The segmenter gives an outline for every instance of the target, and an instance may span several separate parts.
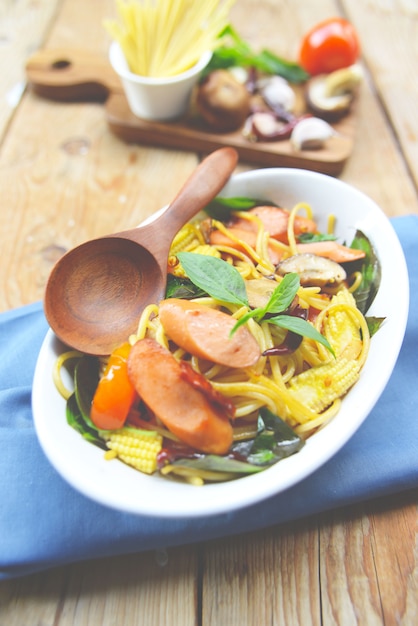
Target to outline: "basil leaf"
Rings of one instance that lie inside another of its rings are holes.
[[[83,356],[77,364],[74,371],[74,379],[75,395],[78,406],[84,421],[89,428],[96,429],[90,418],[90,410],[95,391],[97,387],[99,378],[99,373],[98,358],[89,356]]]
[[[288,309],[294,298],[295,297],[300,286],[300,280],[298,274],[294,273],[289,273],[284,276],[282,280],[277,286],[273,292],[264,310],[264,315],[268,313],[279,313]]]
[[[266,408],[261,408],[259,413],[258,422],[258,432],[255,438],[250,441],[236,443],[232,447],[232,451],[236,454],[245,458],[248,462],[258,466],[268,466],[276,463],[281,460],[298,452],[304,445],[304,440],[292,430],[292,429],[286,422]]]
[[[166,293],[166,298],[179,298],[187,300],[204,296],[206,293],[191,282],[189,279],[169,274],[167,278]]]
[[[382,317],[367,316],[365,319],[369,330],[370,336],[373,336],[379,329],[384,322],[386,318]]]
[[[98,432],[95,428],[91,428],[85,421],[82,413],[78,405],[75,393],[73,393],[67,401],[66,408],[66,415],[67,423],[79,433],[84,438],[91,443],[105,450],[106,446],[103,440],[99,437]]]
[[[237,331],[239,327],[243,326],[249,319],[253,318],[257,318],[258,322],[260,318],[261,320],[263,309],[258,308],[251,311],[250,311],[245,314],[239,319],[237,321],[233,327],[230,332],[230,337]]]
[[[363,314],[369,309],[376,295],[380,285],[381,279],[381,267],[380,262],[370,241],[366,235],[361,231],[357,230],[354,238],[350,247],[356,249],[364,250],[366,256],[361,268],[362,277],[362,281],[359,287],[353,294],[355,298],[357,306]]]
[[[298,63],[290,61],[276,55],[269,50],[265,49],[254,57],[254,65],[260,70],[267,73],[280,75],[292,83],[300,83],[306,81],[309,77],[309,75]]]
[[[248,301],[245,286],[245,282],[237,270],[233,266],[219,258],[187,252],[183,252],[176,254],[188,277],[195,285],[203,290],[212,297],[218,300],[229,303],[248,306]]]
[[[302,336],[304,336],[314,340],[323,345],[335,356],[332,348],[327,339],[312,326],[309,322],[298,317],[285,315],[279,315],[275,317],[269,318],[269,322],[287,330],[291,331]]]
[[[189,459],[185,458],[179,459],[173,462],[173,465],[183,467],[191,468],[204,471],[228,473],[239,475],[256,473],[264,469],[242,461],[225,456],[205,455],[196,459]]]
[[[264,308],[258,307],[242,316],[236,323],[230,333],[231,337],[239,327],[246,323],[249,319],[254,318],[259,322],[268,314],[280,313],[288,308],[293,300],[300,286],[299,276],[294,273],[288,273],[274,290],[269,300]]]
[[[247,211],[257,206],[265,205],[276,206],[274,202],[262,199],[255,199],[244,197],[235,197],[229,198],[217,197],[207,205],[203,210],[211,217],[223,221],[229,218],[232,211]]]
[[[323,241],[334,241],[337,239],[335,235],[323,233],[317,233],[305,232],[298,235],[298,241],[301,243],[307,243]]]
[[[279,57],[269,50],[263,50],[259,53],[255,52],[248,43],[244,41],[232,26],[228,25],[220,36],[224,40],[222,44],[214,50],[211,60],[205,69],[203,75],[204,76],[216,69],[226,69],[233,66],[248,67],[253,67],[260,71],[271,75],[276,74],[286,78],[289,82],[298,83],[306,81],[310,76],[298,63]],[[229,41],[225,41],[228,37]]]

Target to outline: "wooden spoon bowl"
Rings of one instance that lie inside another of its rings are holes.
[[[172,240],[180,228],[210,202],[224,186],[237,164],[238,156],[234,149],[226,147],[214,152],[202,161],[167,209],[156,219],[140,227],[86,242],[65,254],[54,267],[47,283],[44,301],[45,315],[53,331],[67,345],[88,354],[106,355],[123,342],[136,330],[142,312],[148,304],[157,303],[164,297],[166,285],[168,255]]]

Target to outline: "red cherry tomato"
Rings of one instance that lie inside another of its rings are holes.
[[[352,24],[343,18],[333,17],[319,23],[306,33],[302,40],[299,55],[299,63],[309,74],[314,75],[331,72],[352,65],[358,59],[360,52],[360,43],[356,32]]]

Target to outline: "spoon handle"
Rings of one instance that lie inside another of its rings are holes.
[[[228,147],[223,147],[213,152],[202,161],[194,171],[168,207],[160,217],[137,229],[138,241],[143,242],[148,230],[155,236],[156,234],[160,242],[161,249],[167,251],[175,235],[180,229],[185,224],[209,203],[222,189],[230,177],[238,162],[238,155],[235,149]]]

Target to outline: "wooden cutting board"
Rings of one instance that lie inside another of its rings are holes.
[[[355,108],[346,116],[333,125],[337,133],[319,150],[294,151],[289,140],[266,142],[251,142],[243,136],[241,129],[230,133],[215,133],[207,128],[192,111],[176,122],[159,122],[144,120],[136,116],[131,112],[120,81],[106,57],[92,54],[81,50],[56,49],[39,51],[29,58],[26,67],[26,74],[29,83],[37,94],[46,98],[68,102],[73,101],[102,101],[109,126],[112,132],[125,142],[143,144],[203,152],[209,152],[226,145],[236,148],[241,161],[268,167],[293,167],[312,170],[335,176],[341,172],[353,149],[355,126]]]

